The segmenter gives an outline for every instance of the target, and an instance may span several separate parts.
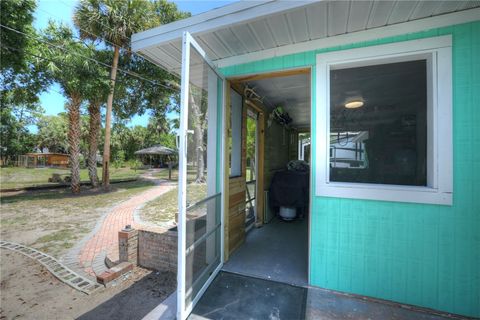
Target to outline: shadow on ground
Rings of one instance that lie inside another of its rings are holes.
[[[109,191],[105,191],[101,188],[94,189],[90,187],[82,187],[81,194],[73,194],[69,188],[61,189],[56,188],[34,191],[23,191],[2,193],[0,197],[0,203],[2,204],[15,203],[20,201],[41,200],[50,200],[74,198],[85,197],[87,196],[98,195],[115,192],[121,189],[130,190],[154,185],[151,181],[138,180],[137,181],[121,183],[112,185]]]
[[[100,320],[104,319],[129,320],[141,319],[168,297],[175,289],[176,283],[174,274],[167,272],[154,272],[144,277],[140,280],[136,282],[126,289],[89,311],[79,316],[77,319],[82,320]]]

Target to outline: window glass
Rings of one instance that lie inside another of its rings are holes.
[[[243,105],[242,96],[233,90],[231,90],[231,101],[230,124],[231,131],[230,142],[230,177],[237,177],[242,175],[241,169],[242,163],[241,164],[242,138],[242,113]]]
[[[421,60],[347,68],[330,70],[330,121],[329,180],[333,182],[349,182],[421,186],[427,186],[427,60]]]

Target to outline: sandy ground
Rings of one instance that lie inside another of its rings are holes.
[[[112,185],[111,192],[103,192],[102,190],[83,187],[80,195],[74,195],[67,189],[53,189],[5,193],[0,193],[0,239],[15,242],[27,245],[58,258],[62,257],[67,251],[73,247],[96,226],[99,220],[114,207],[120,203],[151,188],[154,184],[148,180]]]
[[[0,291],[1,289],[0,319],[100,319],[141,319],[169,295],[175,288],[176,283],[174,273],[163,273],[137,268],[121,283],[113,287],[102,289],[90,295],[79,292],[64,284],[51,275],[43,266],[31,259],[20,254],[1,248]]]

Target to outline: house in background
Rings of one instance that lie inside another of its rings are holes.
[[[265,232],[276,226],[268,215],[271,183],[290,161],[299,158],[299,135],[311,133],[309,200],[304,229],[292,240],[299,249],[288,252],[273,248],[255,257],[278,271],[271,279],[301,285],[309,285],[472,317],[480,317],[480,146],[478,128],[480,121],[480,3],[476,1],[248,1],[236,3],[133,35],[132,48],[160,66],[180,76],[182,81],[179,162],[179,240],[177,304],[178,318],[183,319],[189,314],[221,268],[235,270],[235,263],[243,264],[240,272],[261,277],[258,266],[249,270],[250,262],[238,258],[245,242],[246,138],[247,114],[254,114],[256,121],[256,226],[266,226],[250,232]],[[206,187],[198,205],[191,205],[192,186],[186,181],[187,165],[192,159],[204,166]],[[281,105],[291,120],[268,123],[269,113]]]

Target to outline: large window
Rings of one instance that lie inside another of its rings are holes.
[[[316,194],[325,196],[442,204],[452,204],[451,62],[451,37],[439,37],[434,38],[317,55],[317,126],[317,179]]]
[[[349,68],[330,69],[330,152],[329,168],[330,181],[423,186],[427,186],[427,148],[427,59]]]

